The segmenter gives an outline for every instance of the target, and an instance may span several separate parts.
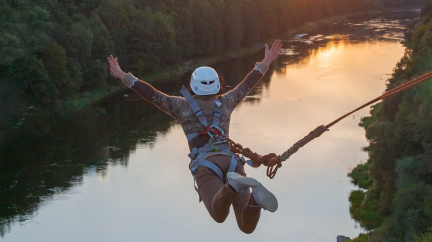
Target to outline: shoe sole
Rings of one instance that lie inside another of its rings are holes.
[[[252,188],[252,194],[255,200],[262,208],[271,212],[275,212],[278,208],[278,203],[276,197],[260,183],[257,186]]]
[[[229,180],[234,180],[240,183],[246,187],[255,187],[259,184],[260,184],[256,179],[239,175],[238,173],[232,172],[228,172],[227,174],[227,178],[231,179]]]

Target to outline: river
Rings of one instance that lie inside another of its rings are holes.
[[[221,224],[214,222],[198,199],[188,167],[187,143],[180,125],[171,118],[129,90],[111,96],[73,117],[59,120],[47,111],[33,111],[23,115],[0,137],[0,241],[202,241],[335,241],[338,234],[353,238],[363,231],[350,217],[348,196],[354,188],[347,175],[357,164],[367,162],[367,153],[361,149],[368,145],[363,128],[358,126],[361,118],[368,115],[369,109],[364,109],[341,121],[320,137],[301,149],[282,165],[275,178],[271,180],[265,176],[265,168],[245,168],[248,175],[256,178],[278,197],[279,209],[274,213],[263,211],[256,231],[250,235],[243,234],[237,227],[233,213]],[[340,116],[383,93],[387,79],[404,52],[403,41],[405,25],[420,13],[415,10],[389,13],[367,18],[355,18],[321,27],[310,33],[299,34],[284,42],[284,52],[277,62],[273,64],[261,82],[232,114],[230,138],[261,154],[274,153],[280,154],[319,125],[327,124]],[[225,78],[228,90],[236,85],[263,56],[263,52],[212,66]],[[188,83],[189,73],[179,80],[154,84],[159,90],[178,96],[181,85]]]

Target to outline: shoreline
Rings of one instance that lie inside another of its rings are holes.
[[[218,55],[214,56],[198,58],[184,61],[184,63],[170,66],[158,71],[141,76],[139,78],[149,83],[172,81],[174,78],[178,78],[190,71],[204,65],[210,66],[225,61],[257,53],[264,48],[264,43],[271,43],[276,39],[272,38],[264,42],[255,44],[249,47],[242,48],[222,53]],[[282,42],[286,42],[296,34],[314,31],[318,28],[327,25],[338,23],[350,18],[357,17],[373,16],[389,12],[400,11],[410,11],[420,9],[422,6],[408,6],[410,7],[388,8],[366,12],[362,11],[338,15],[312,22],[308,22],[303,25],[287,31],[286,34],[281,37]],[[60,105],[64,115],[68,116],[86,108],[98,102],[111,95],[129,89],[123,85],[108,85],[107,90],[98,90],[93,92],[83,93],[77,97],[69,100],[66,100]]]
[[[142,76],[141,78],[149,83],[161,81],[168,81],[173,78],[178,77],[203,65],[213,65],[225,61],[254,54],[264,49],[264,44],[273,42],[276,38],[272,38],[263,42],[254,44],[253,46],[241,48],[223,53],[219,55],[208,57],[198,58],[185,61],[184,66],[178,65],[170,66],[162,70]],[[286,34],[281,37],[282,42],[286,42],[296,34],[313,31],[320,27],[327,25],[334,24],[353,17],[362,17],[378,15],[388,12],[401,11],[408,11],[420,8],[422,6],[410,6],[412,7],[396,8],[389,8],[367,12],[354,12],[346,14],[343,14],[319,20],[312,22],[308,22],[303,25],[287,31]]]

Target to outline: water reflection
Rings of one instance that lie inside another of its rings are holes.
[[[47,200],[51,199],[52,195],[65,192],[72,186],[81,184],[83,174],[96,172],[103,175],[109,165],[118,165],[127,166],[129,156],[141,143],[152,148],[156,135],[165,133],[169,128],[173,119],[143,102],[137,102],[138,97],[125,98],[122,93],[110,97],[104,102],[81,113],[70,119],[60,120],[51,113],[38,112],[33,114],[17,126],[5,130],[1,137],[0,156],[0,181],[0,232],[2,236],[10,230],[10,225],[18,221],[22,222],[33,216],[40,204]],[[150,115],[152,119],[146,118]]]
[[[376,18],[365,20],[361,17],[342,21],[320,27],[316,30],[307,34],[304,33],[295,35],[293,38],[284,43],[285,50],[282,57],[277,66],[276,71],[285,72],[279,69],[294,63],[308,64],[310,58],[319,52],[323,52],[340,44],[351,44],[367,42],[386,41],[394,41],[398,42],[403,40],[405,27],[411,20],[419,14],[419,9],[406,12],[392,12]]]
[[[96,210],[96,216],[108,216],[110,221],[122,221],[134,226],[141,223],[148,226],[144,235],[155,235],[154,228],[163,228],[153,221],[165,224],[168,216],[175,221],[184,221],[184,211],[198,219],[185,223],[164,238],[189,237],[178,230],[190,231],[189,224],[208,226],[205,231],[211,234],[213,223],[204,212],[189,208],[199,206],[187,204],[176,210],[182,201],[173,201],[173,197],[195,196],[185,162],[157,163],[152,161],[186,161],[186,143],[180,128],[170,117],[142,100],[134,92],[127,91],[109,97],[99,104],[69,119],[60,119],[48,110],[34,110],[27,108],[17,117],[3,111],[0,115],[0,120],[4,120],[0,133],[0,234],[6,238],[31,238],[31,233],[13,233],[16,222],[24,222],[36,214],[46,202],[77,187],[83,190],[79,193],[87,194],[85,189],[98,193],[102,187],[88,188],[96,178],[100,184],[107,185],[121,173],[114,167],[127,167],[127,174],[123,174],[121,179],[136,182],[124,185],[122,194],[127,197],[126,201],[112,195],[109,201],[97,200],[91,211]],[[391,71],[403,50],[399,42],[403,35],[403,26],[415,13],[401,16],[397,14],[367,20],[361,19],[341,22],[322,27],[311,33],[296,36],[291,40],[286,40],[284,53],[232,117],[232,137],[261,153],[275,152],[280,153],[316,126],[330,121],[359,104],[372,98],[384,90],[385,73]],[[340,123],[341,130],[328,134],[325,140],[312,144],[308,154],[298,154],[297,161],[309,161],[304,163],[289,163],[289,168],[271,186],[285,204],[280,216],[269,218],[265,214],[259,226],[275,228],[282,234],[286,226],[302,231],[310,227],[301,217],[305,217],[323,224],[330,222],[335,224],[347,222],[316,207],[317,196],[323,201],[330,193],[346,202],[347,198],[339,195],[335,190],[349,190],[345,176],[347,167],[353,166],[364,158],[364,154],[359,154],[359,149],[364,143],[363,134],[354,128],[358,122]],[[262,52],[214,66],[217,71],[225,77],[228,89],[234,87],[250,70],[254,63],[262,57]],[[179,81],[155,84],[157,88],[177,96],[181,85],[188,82],[189,72]],[[346,204],[334,200],[332,211],[349,221]],[[317,180],[327,185],[324,191],[317,191],[314,186]],[[168,190],[169,184],[177,184],[185,191]],[[114,208],[122,202],[129,205],[119,212]],[[263,169],[249,172],[263,179]],[[315,240],[328,231],[321,231],[308,239]],[[132,214],[137,211],[147,219],[135,218]],[[256,238],[265,237],[263,230],[255,232]],[[100,210],[98,201],[111,209]],[[341,151],[341,140],[350,145]],[[134,233],[142,237],[141,228],[135,228]],[[56,218],[53,214],[48,223],[55,224]],[[162,177],[165,183],[153,184]],[[85,237],[90,241],[102,240],[97,238]],[[153,172],[164,170],[155,178]],[[116,228],[129,228],[116,223]],[[337,177],[336,185],[332,180],[331,176]],[[228,233],[237,235],[235,228]],[[314,171],[314,166],[319,167],[321,172]],[[170,214],[158,211],[168,209]],[[84,176],[91,180],[83,183]],[[307,194],[311,197],[303,197],[298,194]],[[84,223],[92,229],[92,223]],[[339,181],[345,182],[342,189]],[[175,212],[184,209],[180,215]],[[144,196],[154,196],[151,200]]]

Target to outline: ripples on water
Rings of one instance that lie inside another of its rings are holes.
[[[353,189],[346,176],[348,170],[367,158],[361,147],[367,145],[363,130],[357,126],[361,116],[367,114],[367,110],[356,114],[301,150],[285,163],[274,180],[268,180],[263,169],[254,170],[247,168],[247,172],[261,181],[273,191],[279,199],[280,208],[275,214],[263,213],[257,231],[250,237],[238,231],[232,214],[223,225],[211,220],[202,204],[198,204],[188,169],[186,140],[179,125],[171,118],[142,100],[135,94],[129,91],[111,96],[99,104],[67,120],[50,115],[50,110],[34,110],[31,106],[22,115],[5,117],[7,110],[3,110],[2,120],[7,120],[7,127],[1,130],[0,149],[0,234],[5,241],[46,241],[49,236],[55,241],[194,241],[198,237],[207,237],[209,241],[219,241],[222,231],[228,241],[260,241],[270,239],[274,241],[333,241],[339,233],[353,237],[361,231],[349,217],[348,193]],[[299,34],[285,41],[283,54],[232,116],[231,137],[262,154],[270,152],[280,153],[317,126],[330,121],[382,93],[386,79],[403,52],[401,44],[405,24],[418,13],[403,12],[367,20],[359,19],[334,23],[307,34]],[[262,57],[261,53],[213,66],[226,78],[228,88],[234,87]],[[177,95],[181,85],[187,83],[188,73],[182,80],[154,85],[165,92]]]

